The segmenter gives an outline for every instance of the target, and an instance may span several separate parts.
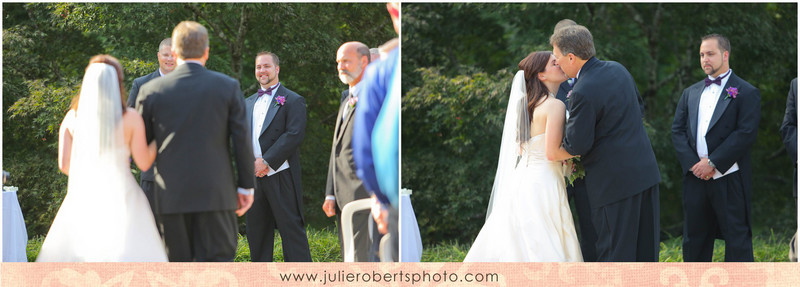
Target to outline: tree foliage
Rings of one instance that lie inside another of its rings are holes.
[[[127,91],[135,78],[155,71],[158,67],[156,55],[160,41],[170,36],[172,30],[180,21],[191,20],[202,24],[209,30],[210,56],[206,66],[210,69],[221,72],[239,80],[246,96],[255,93],[258,84],[253,75],[255,54],[266,49],[280,56],[281,64],[280,82],[306,98],[308,113],[306,137],[301,148],[305,210],[307,218],[315,225],[333,224],[321,213],[330,147],[340,93],[345,88],[336,75],[335,55],[339,45],[347,41],[360,41],[371,47],[376,47],[395,36],[385,5],[376,3],[134,3],[3,3],[3,168],[12,174],[12,184],[21,187],[18,193],[30,235],[45,234],[66,191],[66,176],[58,172],[56,161],[58,127],[74,95],[78,93],[84,70],[90,57],[97,54],[111,54],[122,61]]]
[[[681,203],[682,176],[672,143],[670,131],[676,105],[682,91],[705,76],[699,66],[698,51],[701,37],[710,33],[724,34],[732,42],[731,67],[736,74],[761,90],[762,106],[758,138],[751,155],[754,163],[753,226],[758,231],[772,228],[788,232],[796,223],[796,207],[791,192],[793,166],[782,144],[778,130],[782,120],[790,81],[797,76],[797,3],[759,4],[749,3],[699,4],[677,3],[585,3],[463,4],[455,3],[421,4],[404,4],[403,25],[403,187],[414,190],[413,200],[418,218],[433,226],[422,226],[425,240],[460,239],[470,243],[482,224],[494,173],[499,143],[499,125],[491,121],[504,113],[498,110],[484,110],[470,114],[456,113],[456,110],[472,110],[446,99],[461,99],[475,93],[481,95],[471,105],[493,107],[508,94],[487,97],[486,88],[505,93],[519,61],[532,51],[552,50],[549,39],[556,22],[567,17],[592,30],[598,59],[619,61],[631,72],[646,103],[646,126],[658,161],[662,179],[660,186],[662,230],[673,235],[680,233],[683,217]],[[460,125],[451,118],[468,118],[470,133],[452,133]],[[458,222],[438,219],[439,214],[456,214]],[[440,103],[418,104],[434,94]],[[461,87],[442,88],[445,82],[464,83]],[[489,82],[480,81],[487,74],[496,76]],[[467,170],[481,170],[483,175],[469,174]],[[467,156],[460,154],[458,150],[472,151]],[[424,133],[407,133],[424,128]],[[702,18],[697,16],[697,11],[704,11]],[[441,205],[429,207],[430,201]],[[464,145],[457,148],[446,143]],[[441,108],[436,105],[455,105]]]

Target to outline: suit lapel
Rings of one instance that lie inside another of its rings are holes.
[[[344,120],[341,122],[340,127],[340,131],[337,135],[338,139],[337,138],[337,142],[341,141],[342,138],[344,134],[344,130],[354,116],[355,111],[355,107],[351,108],[349,106],[348,101],[344,101],[346,102],[343,102],[343,107],[342,112],[346,109],[350,109],[347,114]]]
[[[699,86],[690,92],[688,100],[690,132],[688,133],[696,138],[697,136],[697,124],[699,108],[699,102],[704,88],[703,86]]]
[[[346,101],[342,101],[340,104],[337,115],[336,120],[335,128],[333,141],[334,145],[338,143],[340,138],[340,131],[343,130],[343,122],[342,118],[345,105],[346,105]]]
[[[259,135],[263,134],[263,133],[268,127],[278,111],[283,105],[276,104],[276,100],[278,96],[285,96],[284,86],[283,88],[282,84],[277,90],[273,97],[273,99],[269,104],[268,102],[269,108],[267,113]]]
[[[714,126],[724,112],[733,98],[727,98],[727,94],[726,90],[733,85],[738,85],[738,78],[731,72],[730,78],[727,82],[725,86],[720,93],[718,101],[715,107],[714,112],[711,119],[709,124],[708,129],[709,130]]]
[[[246,104],[248,125],[250,126],[250,130],[252,131],[254,127],[253,126],[253,119],[254,105],[257,98],[257,93],[252,96],[246,99]]]

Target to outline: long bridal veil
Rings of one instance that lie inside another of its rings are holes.
[[[93,63],[87,67],[82,83],[77,111],[71,126],[73,139],[71,152],[67,194],[48,233],[37,261],[104,261],[108,258],[116,258],[123,250],[119,247],[129,238],[123,228],[116,228],[129,223],[125,204],[127,194],[123,191],[131,176],[127,149],[124,142],[122,123],[122,107],[117,73],[114,67],[101,63]]]
[[[522,157],[526,152],[524,143],[530,138],[530,119],[527,108],[526,85],[523,70],[519,70],[515,75],[511,89],[504,123],[497,169],[488,207],[486,218],[488,220],[494,204],[502,194],[498,194],[498,190],[508,189],[507,185],[512,184],[512,171],[520,164],[524,164],[524,160]]]

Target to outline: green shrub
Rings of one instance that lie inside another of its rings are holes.
[[[484,222],[485,213],[495,174],[505,112],[512,75],[508,70],[502,70],[492,75],[466,68],[464,75],[451,78],[441,75],[436,69],[420,69],[424,85],[412,89],[403,97],[402,110],[403,115],[402,142],[403,147],[402,166],[402,187],[414,190],[412,198],[423,241],[428,243],[454,239],[463,240],[472,240]]]

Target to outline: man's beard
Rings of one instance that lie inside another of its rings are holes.
[[[341,81],[344,83],[349,85],[349,84],[355,80],[355,77],[351,76],[348,72],[344,71],[343,72],[339,74],[340,81]]]

